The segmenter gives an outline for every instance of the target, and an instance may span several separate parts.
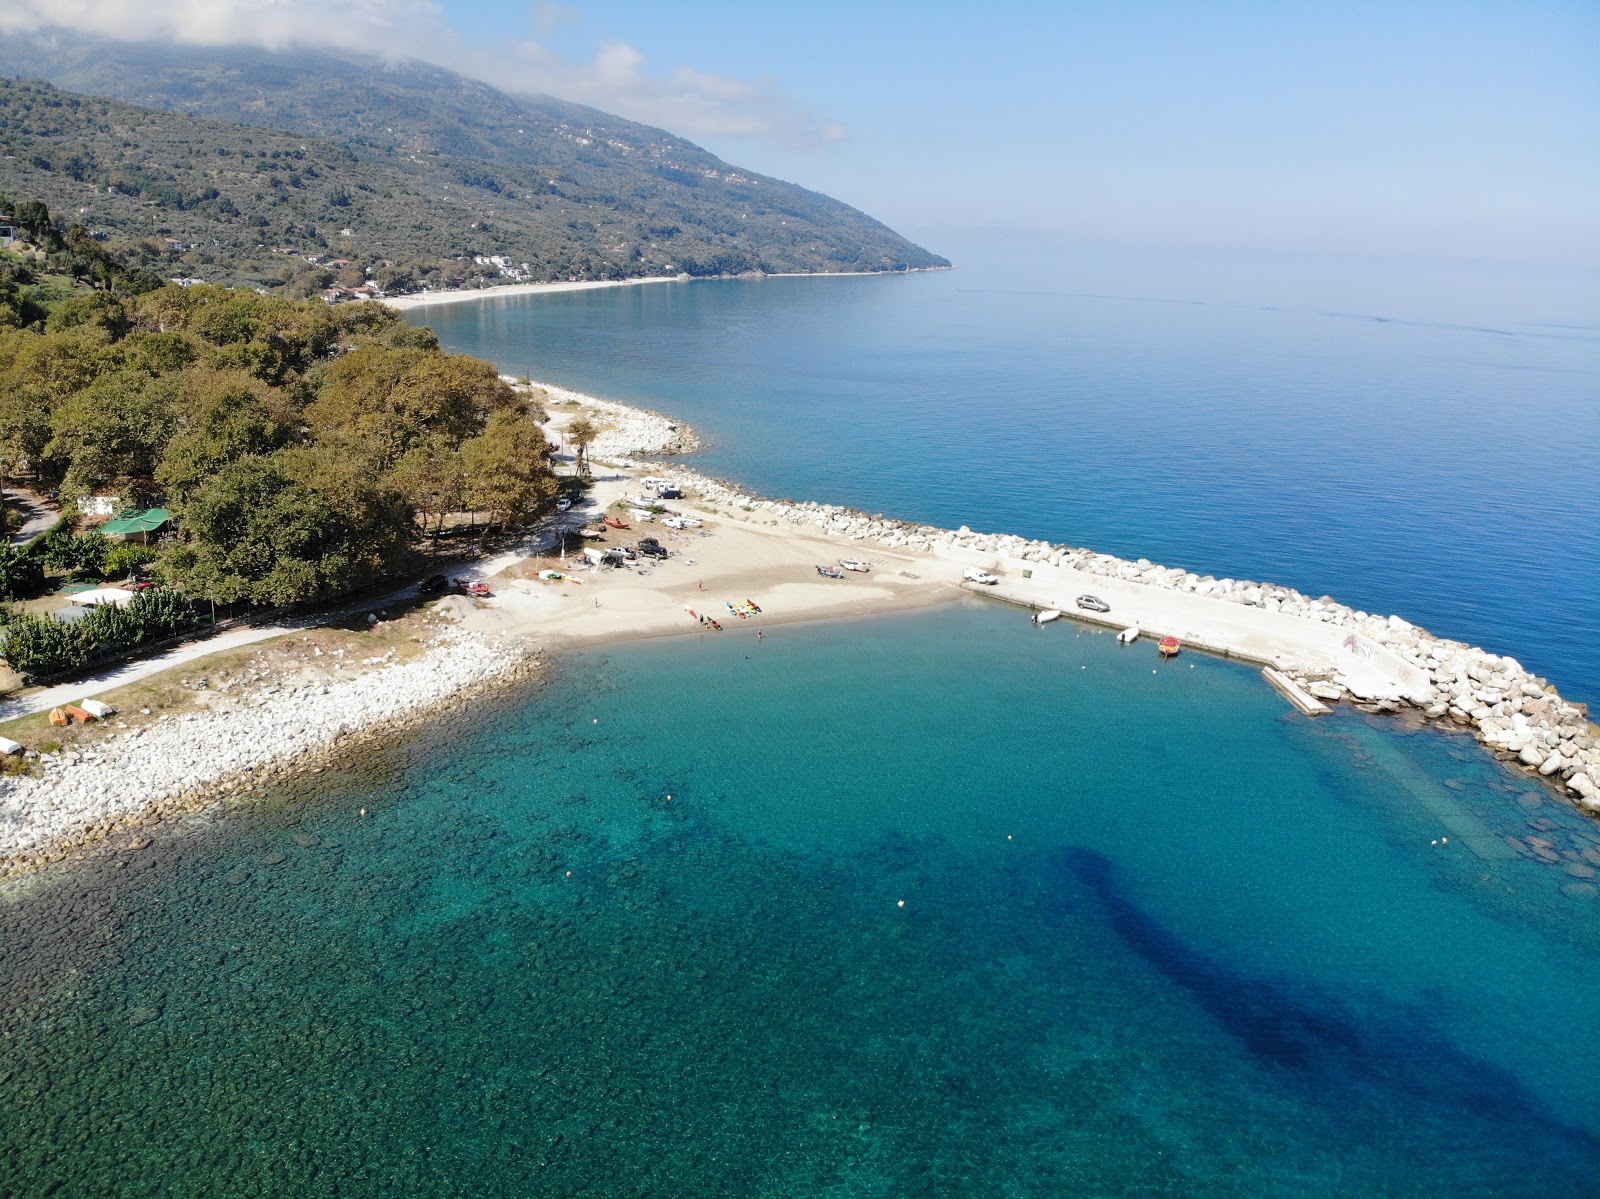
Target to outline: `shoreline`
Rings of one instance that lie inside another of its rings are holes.
[[[479,289],[449,289],[384,297],[375,301],[400,311],[480,300],[590,290],[615,287],[680,282],[684,276],[653,276],[618,280],[606,280],[507,284]]]
[[[910,274],[955,269],[949,266],[910,268],[900,271],[778,272],[728,276],[692,276],[685,274],[606,280],[503,284],[479,289],[455,288],[383,297],[375,301],[400,311],[473,301],[661,283],[680,283],[731,278],[823,278],[846,277],[897,277]]]
[[[418,660],[356,674],[243,696],[230,707],[108,736],[115,745],[43,764],[42,777],[0,779],[0,879],[27,874],[117,835],[334,762],[348,748],[390,735],[478,688],[513,684],[526,677],[541,655],[660,636],[717,635],[693,624],[685,608],[725,617],[721,601],[759,596],[762,625],[846,618],[923,608],[974,595],[1063,612],[1112,629],[1136,625],[1150,636],[1175,635],[1195,649],[1274,668],[1320,702],[1348,701],[1371,713],[1412,709],[1448,728],[1466,729],[1507,766],[1540,776],[1590,816],[1600,816],[1600,728],[1514,660],[1434,636],[1395,616],[1377,616],[1278,586],[1212,577],[1020,537],[888,520],[834,505],[771,500],[677,463],[633,460],[699,446],[694,431],[664,415],[552,385],[531,383],[558,404],[583,405],[618,423],[591,446],[591,461],[614,472],[596,478],[581,523],[613,509],[647,472],[672,480],[689,493],[672,507],[705,520],[705,531],[649,530],[676,551],[671,561],[621,571],[565,570],[584,587],[539,580],[537,547],[527,543],[467,573],[491,582],[492,601],[442,600],[432,612],[448,626]],[[860,555],[870,545],[874,570],[839,581],[811,580],[811,564]],[[1072,598],[1090,589],[1112,603],[1112,615],[1079,612]],[[966,566],[997,572],[1002,582],[988,587],[957,580]],[[564,414],[550,411],[553,430]]]

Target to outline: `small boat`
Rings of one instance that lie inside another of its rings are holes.
[[[762,609],[752,600],[747,599],[745,602],[745,606],[751,611],[757,614],[761,613]]]
[[[712,628],[717,631],[723,631],[723,626],[716,620],[708,617],[707,622],[710,626]]]
[[[870,564],[862,560],[852,559],[840,559],[836,561],[840,567],[846,570],[855,572],[866,573],[870,571]]]
[[[606,516],[603,523],[607,526],[614,529],[625,530],[631,527],[628,523],[622,521],[614,516]]]
[[[1136,626],[1128,628],[1117,634],[1117,640],[1122,644],[1131,644],[1135,642],[1140,635],[1140,629]]]
[[[583,580],[571,576],[552,569],[545,569],[538,572],[538,578],[549,581],[566,581],[578,585],[583,585]]]
[[[845,575],[844,571],[836,567],[818,564],[815,568],[818,574],[824,577],[835,579],[843,579]]]
[[[464,580],[457,580],[457,585],[464,594],[475,597],[488,597],[492,595],[491,590],[487,584],[480,582],[471,582]]]
[[[1160,641],[1158,648],[1162,656],[1168,658],[1176,656],[1181,651],[1181,644],[1177,638],[1169,636]]]
[[[604,528],[592,526],[587,526],[578,530],[578,535],[583,538],[588,539],[601,539],[606,536]]]
[[[1060,610],[1052,609],[1046,609],[1035,612],[1031,618],[1032,623],[1038,625],[1042,625],[1056,620],[1060,618],[1062,614]]]
[[[725,601],[726,605],[730,612],[742,619],[747,618],[749,614],[741,608],[737,607],[730,601]]]
[[[98,717],[82,708],[72,704],[64,704],[60,708],[70,720],[80,724],[85,724],[95,721]]]

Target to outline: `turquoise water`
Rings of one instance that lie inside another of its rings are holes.
[[[1065,623],[1034,629],[1014,609],[977,602],[910,616],[648,642],[572,656],[548,687],[475,709],[357,767],[163,834],[149,849],[56,875],[0,909],[0,1193],[19,1195],[1495,1196],[1591,1195],[1600,1161],[1600,902],[1565,870],[1600,832],[1531,782],[1515,780],[1468,740],[1346,714],[1307,722],[1240,665],[1191,655],[1174,663]],[[1570,858],[1551,866],[1509,852],[1506,834],[1541,836]]]
[[[421,308],[411,318],[434,326],[448,345],[491,358],[508,371],[667,411],[694,424],[709,440],[694,464],[769,495],[841,503],[910,520],[1015,533],[1224,576],[1271,581],[1382,613],[1397,612],[1433,631],[1515,656],[1576,700],[1600,703],[1600,337],[1600,284],[1590,273],[1085,250],[993,240],[945,246],[958,270],[901,277],[708,281]]]

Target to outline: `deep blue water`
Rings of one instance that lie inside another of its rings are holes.
[[[1011,608],[975,602],[911,616],[661,640],[573,656],[545,690],[475,707],[411,743],[218,818],[167,831],[147,850],[53,876],[28,900],[0,905],[0,1192],[10,1195],[491,1196],[558,1195],[1400,1197],[1499,1199],[1591,1194],[1600,1160],[1600,902],[1560,867],[1497,851],[1506,835],[1539,835],[1568,855],[1600,846],[1597,827],[1459,738],[1344,713],[1313,723],[1289,711],[1250,668],[1202,657],[1173,664],[1066,624],[1034,629]]]
[[[568,656],[545,685],[444,713],[425,733],[352,762],[0,895],[0,1196],[811,1196],[1539,1199],[1594,1194],[1600,1164],[1600,986],[1600,827],[1461,736],[1351,712],[1307,721],[1242,665],[1189,654],[1174,664],[1066,622],[1035,629],[1010,607],[975,600],[915,615],[666,639]],[[1370,276],[1279,279],[1278,312],[1255,311],[1261,278],[1211,273],[1192,260],[1179,272],[1042,273],[1036,289],[1138,297],[1015,296],[1027,276],[993,267],[911,278],[695,284],[426,311],[452,344],[491,354],[506,368],[683,413],[713,439],[700,464],[769,491],[1038,535],[1336,593],[1520,655],[1577,694],[1593,674],[1592,513],[1594,332],[1539,315],[1548,293],[1386,290],[1388,309],[1362,307]],[[1432,325],[1317,315],[1371,310]]]
[[[1600,701],[1600,290],[1593,276],[1501,269],[1064,251],[1047,243],[951,246],[958,270],[905,277],[710,281],[422,308],[411,318],[434,326],[448,345],[494,359],[504,370],[663,410],[693,423],[709,440],[696,465],[770,495],[841,503],[901,518],[1022,534],[1214,574],[1271,581],[1412,621],[1517,658],[1577,700]]]

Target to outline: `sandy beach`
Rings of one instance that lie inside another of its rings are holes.
[[[1023,538],[894,522],[826,504],[771,501],[679,465],[638,459],[694,447],[695,432],[667,416],[536,383],[549,412],[552,438],[582,411],[605,426],[590,452],[596,479],[585,504],[536,528],[526,541],[456,574],[488,584],[491,596],[403,602],[413,608],[383,654],[318,647],[293,631],[250,647],[258,656],[216,685],[208,680],[204,645],[140,687],[172,683],[186,701],[169,711],[131,707],[125,671],[79,684],[71,698],[103,697],[123,709],[115,720],[38,756],[33,774],[0,778],[0,875],[26,873],[73,850],[171,814],[206,808],[300,769],[312,769],[353,743],[387,735],[431,710],[523,674],[552,653],[600,643],[663,636],[746,637],[785,623],[888,613],[981,596],[1161,637],[1274,669],[1312,704],[1355,701],[1370,711],[1417,707],[1429,717],[1468,726],[1512,768],[1540,774],[1585,809],[1600,813],[1600,741],[1586,714],[1513,660],[1437,638],[1396,617],[1378,616],[1272,585],[1205,576]],[[629,545],[652,535],[671,553],[663,562],[641,556],[618,569],[555,555],[563,534],[609,515],[627,525],[585,545]],[[663,506],[702,524],[679,530],[628,512],[651,473],[679,484],[688,494]],[[8,735],[34,745],[56,744],[38,715],[4,726]],[[864,559],[871,570],[826,578],[815,568]],[[1091,593],[1111,606],[1105,614],[1082,610],[1076,600]],[[38,710],[40,697],[23,694],[11,710]],[[368,618],[380,637],[394,612]],[[988,583],[966,579],[968,569],[994,572]],[[743,616],[729,609],[753,602],[761,611]]]
[[[616,280],[510,284],[478,289],[446,289],[386,297],[379,302],[401,311],[419,308],[491,299],[651,284],[679,282],[686,276],[662,276]]]

